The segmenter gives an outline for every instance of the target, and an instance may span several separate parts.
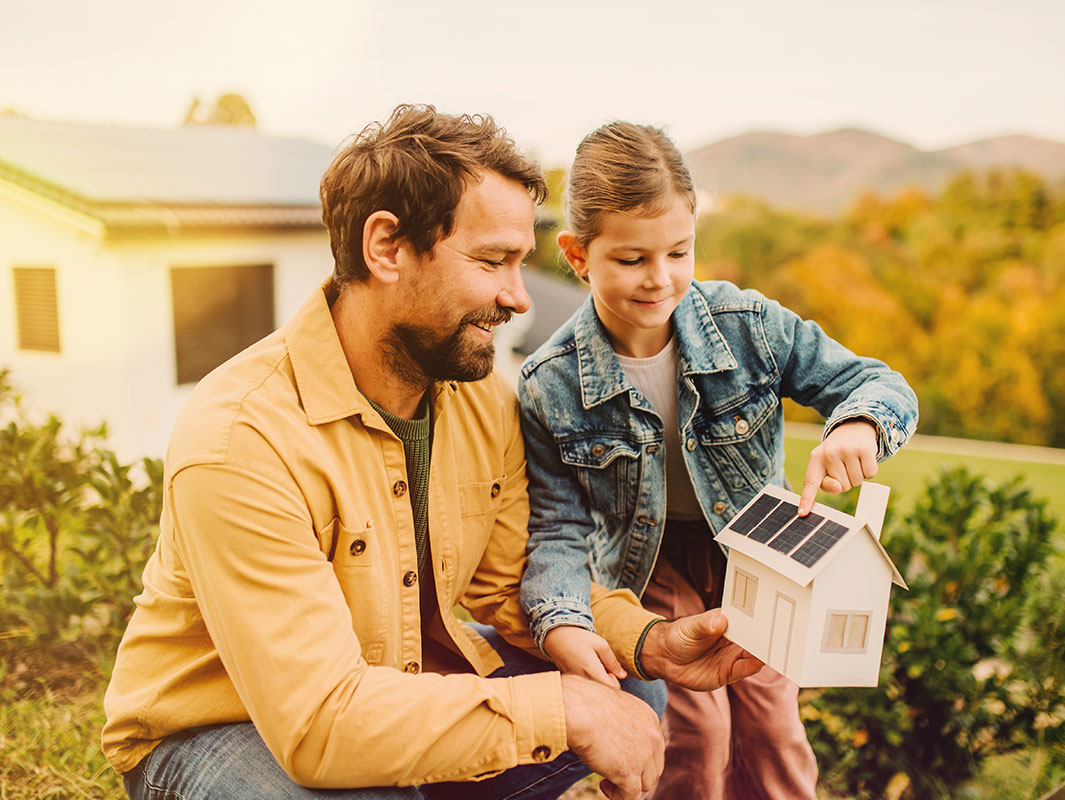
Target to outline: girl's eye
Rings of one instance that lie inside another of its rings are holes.
[[[679,259],[686,257],[688,255],[688,251],[684,251],[682,252],[675,252],[670,254],[670,258]]]
[[[617,259],[618,263],[627,266],[635,266],[640,263],[641,259],[639,257],[634,259]]]

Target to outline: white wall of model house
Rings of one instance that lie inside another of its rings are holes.
[[[26,408],[37,417],[54,412],[71,429],[108,422],[111,445],[122,459],[163,455],[171,429],[193,386],[177,384],[170,268],[272,264],[274,268],[274,313],[276,325],[282,325],[331,271],[332,260],[325,231],[227,233],[197,236],[128,238],[112,241],[79,226],[75,214],[64,219],[62,210],[38,208],[0,196],[0,270],[7,273],[0,278],[0,366],[11,368],[11,380],[23,396]],[[61,349],[59,353],[20,350],[16,336],[12,268],[20,265],[55,268]]]

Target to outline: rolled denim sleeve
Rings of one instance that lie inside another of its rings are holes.
[[[544,422],[541,404],[544,400],[535,374],[522,378],[519,384],[519,396],[529,484],[530,513],[526,568],[521,581],[520,600],[536,644],[542,649],[545,635],[555,626],[570,625],[595,630],[591,604],[591,583],[588,565],[590,536],[594,527],[583,490],[573,470],[562,461],[559,446]]]
[[[818,411],[827,419],[823,435],[827,436],[836,426],[848,420],[866,419],[877,428],[878,460],[889,458],[914,434],[918,419],[917,397],[902,375],[881,361],[855,354],[827,335],[815,322],[803,319],[774,300],[765,299],[761,319],[767,345],[780,373],[781,394]]]

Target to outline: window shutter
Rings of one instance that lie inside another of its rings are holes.
[[[13,267],[18,347],[21,349],[59,353],[60,349],[58,305],[56,279],[56,269],[47,267]]]
[[[177,379],[178,384],[195,382],[226,360],[273,331],[275,327],[273,265],[203,267],[175,267],[170,269],[174,326]]]

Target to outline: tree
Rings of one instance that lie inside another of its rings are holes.
[[[213,105],[207,105],[201,102],[198,96],[193,98],[185,115],[184,124],[189,125],[224,125],[250,127],[254,128],[258,122],[248,102],[244,96],[238,93],[223,93],[218,96]]]

